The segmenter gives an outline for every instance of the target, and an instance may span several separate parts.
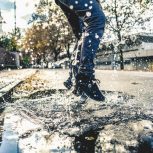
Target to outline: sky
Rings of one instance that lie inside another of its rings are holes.
[[[28,27],[27,26],[28,21],[31,15],[34,11],[35,7],[35,4],[37,4],[39,0],[16,0],[16,4],[17,10],[16,12],[17,16],[17,27],[24,28]],[[6,32],[11,32],[14,27],[14,0],[0,0],[0,7],[2,14],[2,16],[5,22],[6,22],[3,26],[3,31]]]

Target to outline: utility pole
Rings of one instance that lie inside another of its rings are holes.
[[[16,37],[16,0],[14,0],[14,31]]]
[[[16,41],[16,28],[17,30],[16,23],[16,0],[14,0],[14,38]],[[16,43],[13,48],[13,51],[16,51]]]

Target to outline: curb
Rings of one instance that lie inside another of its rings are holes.
[[[0,110],[2,106],[2,104],[3,104],[7,102],[12,102],[11,99],[11,94],[14,88],[25,81],[25,80],[37,72],[35,70],[34,72],[27,76],[21,80],[14,81],[14,82],[8,85],[0,90]]]

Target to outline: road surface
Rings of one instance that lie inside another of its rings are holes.
[[[5,111],[1,116],[1,124],[5,126],[2,138],[2,144],[0,148],[0,153],[5,151],[5,153],[18,153],[19,149],[23,153],[44,152],[48,153],[52,152],[75,153],[99,153],[104,152],[115,153],[135,153],[133,152],[146,153],[142,148],[148,148],[147,152],[152,153],[153,147],[149,144],[153,143],[153,112],[152,107],[153,103],[153,90],[152,86],[153,82],[153,72],[139,72],[117,71],[110,71],[96,70],[96,78],[101,81],[100,87],[107,99],[105,102],[101,103],[89,100],[84,105],[80,105],[79,100],[64,89],[63,82],[68,78],[68,71],[58,69],[54,70],[46,69],[41,69],[27,78],[20,84],[14,88],[11,96],[14,102],[6,107]],[[8,82],[10,76],[8,72],[1,72],[0,74],[6,77],[5,81]],[[26,70],[21,70],[17,73],[24,74]],[[12,145],[12,149],[10,152],[8,145]],[[27,73],[31,71],[26,69]],[[16,77],[20,77],[17,74]]]

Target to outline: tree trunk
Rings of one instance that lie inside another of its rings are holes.
[[[117,27],[117,35],[119,42],[120,45],[122,39],[120,29],[119,23],[119,19],[117,18],[119,18],[117,10],[117,0],[115,0],[115,8],[114,12],[115,10],[114,14],[115,12],[115,16]],[[123,70],[124,68],[124,62],[123,55],[122,46],[119,45],[118,49],[120,54],[120,69]]]
[[[54,60],[56,63],[58,55],[57,53],[54,53]]]
[[[119,54],[120,58],[120,69],[123,70],[124,68],[124,61],[123,54],[122,47],[120,44],[118,50],[119,49],[120,56]],[[121,39],[122,40],[120,31],[118,31],[118,36],[119,44],[121,43]]]
[[[121,48],[120,51],[120,69],[123,70],[124,70],[124,65],[123,52]]]
[[[70,60],[71,57],[70,52],[70,44],[68,44],[67,52],[67,56]]]
[[[60,49],[62,48],[58,48],[58,49],[54,51],[54,61],[56,62],[58,58],[58,56],[60,52]]]

